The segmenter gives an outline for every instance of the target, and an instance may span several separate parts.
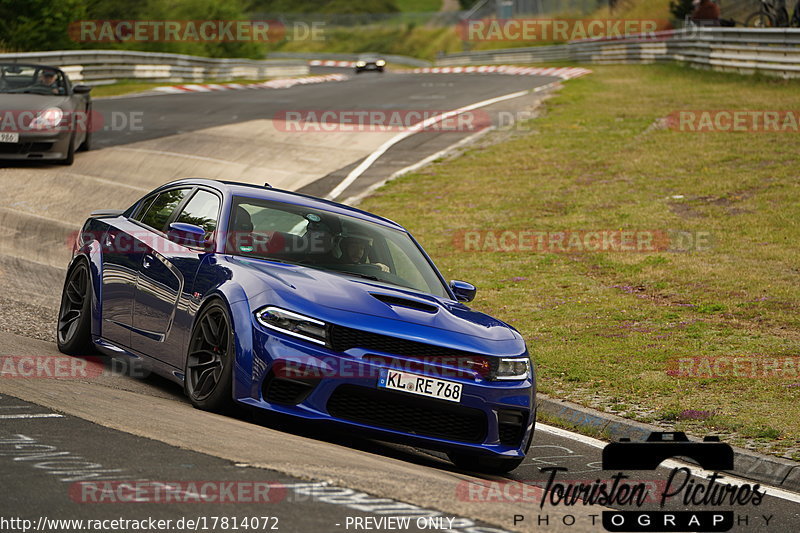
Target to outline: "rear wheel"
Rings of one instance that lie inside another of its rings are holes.
[[[57,346],[61,352],[73,355],[77,355],[91,351],[91,306],[92,294],[91,279],[86,261],[81,260],[68,271],[63,291],[57,325]]]
[[[186,393],[193,405],[200,409],[220,412],[229,410],[233,407],[232,392],[232,371],[234,355],[233,329],[227,309],[221,301],[214,301],[201,310],[195,322],[189,346],[186,364],[184,385]]]

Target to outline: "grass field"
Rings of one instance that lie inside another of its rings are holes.
[[[540,391],[643,421],[663,424],[703,435],[713,432],[759,450],[800,459],[800,373],[784,366],[782,378],[762,376],[693,378],[670,375],[676,358],[748,358],[760,365],[800,355],[800,173],[797,133],[689,132],[665,128],[661,119],[678,110],[800,110],[800,83],[697,71],[672,65],[592,67],[593,75],[567,82],[559,94],[546,102],[544,115],[526,123],[506,142],[475,147],[460,156],[391,182],[362,204],[364,208],[404,223],[419,238],[448,279],[465,279],[480,287],[474,306],[508,321],[522,332],[538,367]],[[464,251],[457,237],[463,230],[608,231],[618,230],[679,231],[703,239],[699,250],[647,252],[599,251],[540,252]]]

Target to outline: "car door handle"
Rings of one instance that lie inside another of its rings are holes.
[[[146,269],[150,268],[151,265],[155,258],[151,255],[150,254],[146,254],[143,259],[142,266]]]

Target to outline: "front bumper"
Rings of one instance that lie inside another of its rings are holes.
[[[61,160],[67,158],[71,132],[57,132],[55,133],[20,133],[19,143],[0,143],[0,159],[9,160]]]
[[[369,71],[374,71],[383,72],[385,68],[374,63],[369,63],[363,66],[356,66],[355,68],[356,72]]]
[[[302,418],[334,422],[395,442],[403,442],[433,449],[466,451],[512,458],[524,457],[535,420],[535,378],[510,382],[488,380],[429,366],[430,372],[400,368],[405,371],[460,383],[462,387],[461,401],[457,403],[378,388],[379,371],[388,364],[369,360],[375,356],[392,355],[352,348],[343,353],[264,329],[253,322],[252,359],[245,358],[237,364],[236,399],[245,404]]]

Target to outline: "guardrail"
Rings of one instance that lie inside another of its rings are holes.
[[[269,58],[288,58],[314,60],[357,61],[362,54],[334,53],[303,53],[281,52],[268,53]],[[425,67],[433,65],[430,61],[420,59],[406,56],[389,54],[385,55],[377,54],[383,59],[391,63],[416,67]]]
[[[123,79],[131,79],[162,82],[199,82],[208,80],[259,79],[268,77],[302,75],[310,73],[307,61],[287,60],[257,60],[202,57],[178,54],[106,50],[80,51],[62,51],[15,53],[0,54],[0,61],[8,62],[46,64],[62,68],[72,81],[92,85],[110,84]]]
[[[800,77],[800,29],[788,28],[771,28],[765,29],[743,28],[693,27],[677,30],[657,33],[649,37],[634,37],[626,39],[576,41],[561,45],[467,52],[441,56],[435,63],[442,66],[513,63],[536,63],[554,61],[569,61],[604,64],[641,63],[652,63],[658,61],[676,61],[686,63],[693,67],[750,74],[757,72],[789,78]]]

